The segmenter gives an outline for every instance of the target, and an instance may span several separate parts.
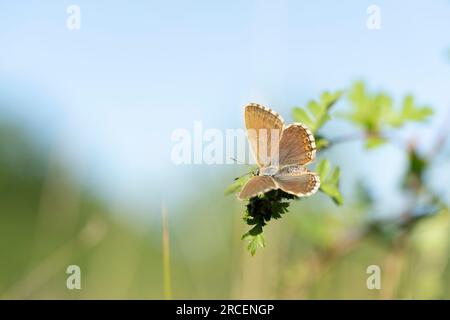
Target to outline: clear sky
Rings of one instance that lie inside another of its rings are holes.
[[[122,202],[157,204],[164,193],[172,192],[177,197],[182,197],[192,184],[192,178],[200,174],[206,179],[222,168],[200,168],[176,167],[170,162],[171,132],[177,128],[191,129],[195,120],[201,120],[207,128],[238,128],[243,126],[242,106],[251,101],[265,104],[279,111],[290,122],[290,109],[316,97],[321,91],[347,88],[355,79],[364,79],[374,89],[385,89],[399,99],[406,93],[413,92],[420,102],[429,104],[438,109],[434,125],[438,125],[450,105],[450,68],[446,54],[450,44],[450,1],[443,1],[237,1],[94,1],[90,0],[60,1],[1,1],[0,13],[0,117],[16,118],[37,136],[48,139],[61,155],[68,159],[79,177]],[[344,148],[335,155],[343,168],[344,176],[366,176],[387,196],[403,159],[389,148],[375,152],[363,164],[352,161],[353,149]],[[67,6],[75,4],[81,8],[81,30],[71,31],[66,28]],[[381,29],[374,31],[366,27],[367,7],[373,3],[381,8]],[[429,139],[435,133],[424,130],[424,140]],[[388,177],[380,179],[380,170]],[[327,130],[333,134],[333,126]]]

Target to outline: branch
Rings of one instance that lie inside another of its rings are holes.
[[[365,137],[367,136],[363,133],[359,132],[354,132],[356,133],[352,133],[340,136],[331,140],[330,140],[329,144],[324,148],[328,148],[337,144],[355,141],[363,139],[367,138]]]
[[[361,140],[365,140],[369,138],[379,138],[383,139],[402,150],[405,150],[407,143],[391,135],[386,132],[367,132],[364,131],[360,132],[356,132],[339,136],[333,139],[329,140],[328,144],[319,150],[324,150],[340,144],[357,141]]]

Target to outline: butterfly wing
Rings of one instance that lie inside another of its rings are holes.
[[[277,175],[273,178],[280,189],[288,193],[301,197],[309,196],[315,193],[319,189],[320,185],[320,178],[316,173],[307,171],[306,172],[297,174],[287,174]]]
[[[255,196],[277,188],[277,186],[272,177],[266,176],[254,176],[245,184],[238,196],[242,200],[251,198]]]
[[[247,131],[247,134],[251,148],[255,157],[256,163],[261,167],[270,166],[272,153],[276,149],[277,149],[284,125],[283,120],[279,114],[270,109],[258,104],[250,103],[245,108],[245,123]]]
[[[283,130],[279,145],[279,162],[280,166],[297,165],[305,165],[314,160],[316,153],[315,139],[311,132],[305,125],[298,123],[290,125]]]
[[[266,167],[272,164],[282,167],[291,166],[302,166],[308,164],[315,158],[316,150],[315,140],[310,130],[304,125],[299,123],[290,125],[283,130],[284,126],[284,122],[278,114],[267,108],[261,105],[255,104],[250,104],[245,107],[245,121],[249,142],[256,159],[257,164],[261,167]],[[284,171],[274,176],[256,176],[251,178],[244,186],[239,195],[239,199],[247,199],[270,190],[279,188],[288,193],[298,196],[309,196],[316,192],[320,185],[320,181],[319,176],[315,173],[304,170],[289,172]],[[271,131],[281,131],[281,139],[276,140],[277,136],[271,134]]]

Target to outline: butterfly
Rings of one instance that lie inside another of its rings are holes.
[[[290,194],[300,197],[310,196],[316,192],[320,186],[319,175],[308,170],[305,166],[313,161],[316,155],[316,148],[314,136],[304,124],[296,123],[286,126],[280,115],[270,109],[258,104],[252,103],[245,106],[245,122],[249,143],[258,167],[254,176],[247,181],[238,195],[240,200],[248,199],[275,189],[280,189]]]

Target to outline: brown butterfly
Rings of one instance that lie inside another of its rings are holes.
[[[317,174],[306,169],[305,166],[314,160],[316,153],[316,147],[314,138],[310,130],[304,125],[300,123],[295,123],[285,127],[284,122],[280,115],[270,109],[258,104],[251,103],[245,106],[245,122],[248,139],[258,167],[257,173],[244,185],[238,196],[241,199],[247,199],[274,189],[279,189],[299,197],[309,196],[316,192],[320,185],[320,180]]]

